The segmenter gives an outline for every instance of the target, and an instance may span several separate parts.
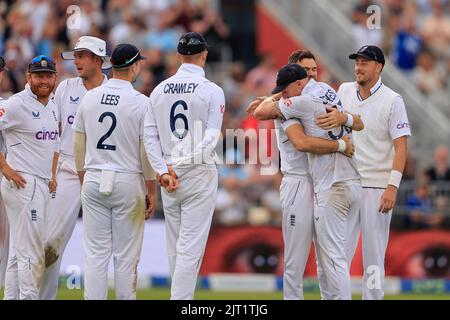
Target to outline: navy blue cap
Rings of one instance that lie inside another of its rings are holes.
[[[50,57],[45,55],[41,55],[34,57],[31,62],[28,66],[28,72],[33,73],[42,72],[46,72],[57,73],[56,68],[56,64],[54,60]]]
[[[114,50],[111,55],[110,61],[112,65],[112,67],[118,69],[127,67],[140,60],[146,59],[145,57],[141,56],[140,51],[134,45],[130,44],[119,44]]]
[[[376,61],[384,65],[385,63],[385,59],[384,55],[382,51],[379,47],[372,45],[367,45],[360,48],[357,53],[351,54],[348,59],[356,59],[357,57],[361,57],[370,60]]]
[[[291,63],[293,64],[288,64],[282,67],[278,72],[276,82],[276,86],[272,92],[274,94],[278,93],[284,90],[287,86],[293,82],[307,78],[307,71],[295,63]]]
[[[207,43],[204,37],[200,33],[194,32],[188,32],[181,36],[178,43],[177,50],[181,55],[193,55],[202,52],[208,48]]]

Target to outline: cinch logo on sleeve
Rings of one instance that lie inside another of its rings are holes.
[[[58,132],[57,130],[51,131],[46,131],[46,128],[43,128],[42,131],[38,131],[35,136],[37,140],[56,140],[58,136]]]
[[[400,123],[396,125],[397,129],[400,129],[409,128],[409,123]]]

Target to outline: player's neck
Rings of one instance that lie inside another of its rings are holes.
[[[46,97],[38,97],[37,99],[42,105],[46,106],[48,103],[50,99],[50,97],[48,96]]]
[[[103,73],[99,72],[100,73],[95,73],[92,77],[85,79],[83,79],[83,84],[88,91],[101,85],[103,81],[104,78]]]

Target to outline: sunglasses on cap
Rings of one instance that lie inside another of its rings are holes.
[[[183,38],[179,42],[184,45],[185,44],[187,44],[189,46],[202,45],[206,44],[206,42],[199,40],[201,39],[193,38],[189,39],[189,41],[185,41],[187,40]]]
[[[39,55],[32,59],[31,64],[33,64],[41,62],[43,60],[44,60],[50,63],[55,64],[55,62],[51,57],[44,55]]]

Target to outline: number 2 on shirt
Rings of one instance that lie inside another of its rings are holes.
[[[116,150],[116,146],[114,145],[104,144],[105,140],[108,139],[114,130],[116,126],[117,122],[116,117],[112,112],[105,112],[100,115],[98,122],[102,123],[105,117],[109,117],[112,119],[112,123],[110,128],[109,129],[99,140],[97,144],[97,149],[114,151]]]

